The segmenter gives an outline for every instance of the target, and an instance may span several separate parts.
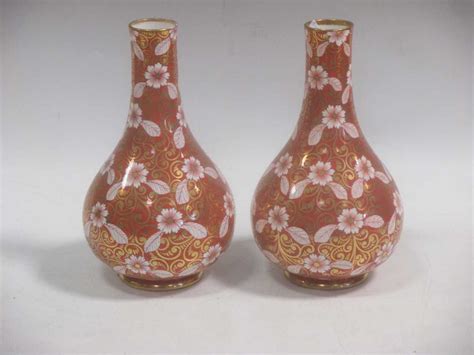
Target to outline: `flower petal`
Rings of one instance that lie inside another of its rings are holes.
[[[110,169],[107,174],[107,182],[109,185],[112,184],[115,177],[115,173],[113,169]]]
[[[360,178],[353,183],[351,190],[351,194],[353,198],[358,198],[362,196],[364,189],[364,180]]]
[[[316,233],[314,237],[314,241],[318,243],[324,243],[328,241],[337,227],[338,226],[334,224],[330,224],[320,228]]]
[[[189,200],[189,195],[187,187],[187,180],[185,179],[178,184],[176,191],[176,200],[178,204],[183,204],[188,202]]]
[[[177,149],[181,149],[184,147],[185,143],[185,138],[183,133],[183,129],[181,126],[177,128],[173,135],[173,139],[176,147]]]
[[[161,132],[160,127],[155,123],[151,121],[147,120],[144,120],[140,123],[148,135],[152,137],[156,137],[160,136]]]
[[[328,79],[329,81],[329,83],[335,91],[340,91],[342,90],[342,86],[340,80],[334,77]]]
[[[144,61],[144,55],[142,50],[137,43],[138,42],[132,42],[132,45],[133,51],[136,56],[139,60]]]
[[[121,183],[119,182],[110,187],[106,195],[106,199],[109,201],[113,200],[115,198],[121,187]]]
[[[287,195],[289,190],[289,182],[287,177],[286,176],[282,176],[280,182],[280,189],[283,195]]]
[[[170,188],[168,184],[166,182],[159,180],[152,180],[145,182],[154,192],[161,195],[166,194],[170,192]]]
[[[390,182],[389,178],[382,172],[377,171],[376,173],[375,171],[375,177],[376,177],[384,183],[387,184]]]
[[[302,266],[303,265],[289,265],[287,268],[288,272],[295,274],[299,274],[301,270]]]
[[[84,225],[84,230],[86,238],[89,238],[90,234],[90,231],[92,223],[93,222],[89,221]]]
[[[178,275],[180,276],[187,276],[191,275],[195,273],[201,268],[201,264],[196,264],[183,271]]]
[[[289,198],[291,199],[295,199],[301,197],[306,187],[311,181],[309,179],[305,179],[301,181],[300,181],[294,185],[292,187],[289,194]]]
[[[152,252],[158,249],[160,245],[161,241],[161,237],[163,233],[160,231],[150,236],[147,240],[144,246],[144,251],[147,252]]]
[[[263,219],[256,221],[256,223],[255,228],[258,233],[261,233],[266,225],[267,224],[267,220]]]
[[[396,226],[396,218],[397,214],[395,210],[389,222],[388,226],[388,230],[387,230],[389,235],[394,233]]]
[[[342,200],[346,200],[348,197],[347,193],[343,186],[339,184],[334,182],[330,182],[328,185],[331,189],[336,197],[337,198]]]
[[[351,50],[349,44],[346,42],[344,42],[343,45],[344,52],[347,56],[351,56],[350,55]]]
[[[104,225],[107,228],[111,235],[114,240],[119,244],[125,244],[128,242],[128,238],[126,234],[118,227],[112,224],[108,223]]]
[[[171,41],[169,37],[166,38],[166,39],[157,44],[157,45],[155,48],[155,55],[159,56],[164,54],[167,53],[170,47]]]
[[[133,91],[133,96],[136,98],[140,98],[143,94],[143,92],[146,86],[146,83],[144,82],[138,82],[140,83],[135,84]]]
[[[156,270],[151,272],[153,275],[159,278],[164,278],[162,279],[171,278],[174,276],[171,272],[164,270]]]
[[[278,264],[279,262],[278,258],[272,253],[271,252],[267,250],[264,250],[262,251],[266,258],[270,260],[273,263]]]
[[[198,239],[202,239],[206,237],[207,235],[207,231],[205,227],[200,224],[192,222],[187,222],[181,227],[184,229],[189,232],[192,236]]]
[[[318,144],[321,138],[325,125],[323,124],[318,124],[311,130],[309,135],[308,138],[308,145],[314,145]]]
[[[326,41],[317,46],[317,48],[316,53],[318,57],[320,57],[324,55],[326,49],[330,42]]]
[[[383,218],[378,215],[374,215],[367,217],[364,221],[364,225],[367,226],[374,228],[381,228],[379,227],[383,226],[384,222]]]
[[[343,128],[346,133],[352,138],[358,138],[359,136],[358,130],[354,124],[347,122],[346,121],[343,125]]]
[[[331,262],[331,267],[342,269],[352,269],[352,266],[353,268],[352,262],[345,260],[338,260],[332,263]]]
[[[226,215],[223,220],[220,226],[219,233],[220,238],[222,238],[227,234],[229,225],[229,216]]]
[[[347,85],[344,90],[342,94],[342,103],[345,104],[348,102],[350,94],[351,86],[349,85]]]
[[[114,266],[113,269],[116,272],[123,275],[126,273],[126,266],[122,265],[116,265],[118,266]]]
[[[215,179],[219,178],[218,177],[218,174],[216,170],[211,167],[207,167],[204,169],[204,173]]]
[[[310,240],[308,234],[302,228],[296,227],[288,227],[287,230],[290,235],[294,240],[300,244],[305,245],[306,245],[310,244]]]
[[[168,83],[167,85],[168,93],[171,99],[175,100],[178,96],[178,90],[176,86],[172,83]]]

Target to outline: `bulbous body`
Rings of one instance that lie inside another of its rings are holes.
[[[341,20],[314,20],[305,25],[307,50],[305,96],[299,122],[290,140],[271,164],[257,186],[252,207],[252,218],[255,238],[258,245],[268,259],[280,266],[291,281],[301,286],[330,289],[350,287],[363,281],[368,273],[387,259],[399,239],[402,226],[403,210],[397,188],[390,174],[372,150],[363,136],[357,120],[353,103],[351,73],[351,57],[352,23]]]
[[[169,20],[152,19],[135,21],[130,24],[132,55],[132,77],[133,91],[126,127],[122,138],[93,181],[85,200],[83,218],[87,241],[97,257],[115,270],[123,280],[132,286],[147,289],[172,289],[187,286],[199,280],[203,270],[213,263],[228,246],[232,237],[234,222],[234,205],[230,189],[221,173],[199,146],[190,131],[181,108],[181,101],[177,85],[176,22]]]

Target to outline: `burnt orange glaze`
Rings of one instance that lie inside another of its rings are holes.
[[[234,204],[230,189],[221,173],[196,142],[185,120],[177,83],[177,67],[176,24],[170,20],[164,20],[170,26],[156,30],[142,30],[131,24],[130,31],[132,54],[132,94],[129,114],[123,136],[111,155],[93,181],[85,200],[83,218],[87,241],[97,257],[119,273],[137,280],[175,280],[200,273],[217,259],[230,243],[234,226]]]
[[[306,42],[306,72],[305,95],[299,120],[291,138],[269,167],[257,186],[252,207],[252,223],[256,242],[267,258],[289,272],[300,276],[323,280],[342,280],[369,272],[388,258],[399,239],[403,218],[403,210],[397,188],[390,174],[375,154],[363,136],[354,109],[351,78],[352,32],[352,23],[341,20],[320,20],[305,24]],[[339,25],[337,29],[325,29],[322,24]]]

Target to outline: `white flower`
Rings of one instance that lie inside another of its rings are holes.
[[[402,215],[403,213],[403,207],[401,199],[399,192],[394,192],[393,195],[393,201],[396,211],[399,215]]]
[[[328,32],[328,39],[330,43],[336,43],[337,46],[341,46],[346,40],[350,32],[349,30],[344,30],[342,31],[336,31]]]
[[[124,180],[125,178],[125,186],[132,186],[132,185],[136,188],[138,188],[142,183],[146,182],[146,176],[148,175],[148,171],[149,170],[145,169],[144,164],[141,163],[131,162],[127,168],[126,170]]]
[[[289,216],[286,212],[286,208],[284,207],[276,206],[271,210],[269,211],[268,222],[271,226],[272,230],[276,230],[280,232],[285,228],[288,226],[288,222]]]
[[[218,244],[214,246],[212,246],[210,247],[207,252],[204,253],[202,262],[204,265],[208,265],[213,263],[219,256],[222,250],[221,246]]]
[[[109,171],[110,171],[114,163],[115,154],[112,154],[105,162],[100,169],[101,176],[102,175],[103,175]]]
[[[134,273],[145,274],[150,270],[149,262],[144,259],[144,257],[140,256],[138,257],[134,255],[131,255],[130,257],[125,260],[126,267],[132,272]]]
[[[351,68],[351,64],[349,64],[349,66],[348,70],[346,74],[347,81],[347,85],[352,85],[352,79]]]
[[[164,66],[159,63],[154,64],[156,65],[151,65],[147,67],[147,71],[145,74],[146,81],[146,85],[155,88],[159,88],[166,85],[170,76],[167,70],[167,66]]]
[[[330,129],[333,128],[340,128],[345,122],[345,112],[339,104],[335,106],[330,105],[322,112],[323,116],[322,122]]]
[[[106,217],[108,216],[108,212],[105,205],[98,202],[92,207],[89,217],[91,221],[94,226],[99,228],[103,226],[106,222]]]
[[[341,214],[338,217],[338,229],[342,231],[347,234],[354,233],[358,233],[361,227],[362,229],[364,216],[358,212],[355,208],[350,209],[343,209]]]
[[[183,224],[182,214],[174,208],[168,209],[163,209],[158,217],[157,215],[158,229],[166,234],[173,233],[177,233],[181,228]]]
[[[361,179],[368,180],[373,179],[375,176],[375,170],[372,166],[371,161],[367,160],[365,156],[360,157],[362,158],[356,160],[355,171],[356,169],[357,174]]]
[[[229,192],[226,192],[225,196],[224,194],[224,207],[226,211],[226,215],[230,217],[232,217],[234,213],[235,207],[234,202],[232,196]]]
[[[336,172],[332,168],[330,162],[326,162],[318,161],[316,164],[311,166],[310,169],[311,170],[308,177],[311,181],[313,185],[318,185],[324,186],[328,183],[332,181],[332,175]]]
[[[377,254],[375,261],[376,264],[379,264],[385,261],[391,254],[393,250],[393,244],[392,242],[388,242],[388,243],[383,244],[381,248],[377,251],[376,256]]]
[[[324,86],[328,84],[329,80],[328,79],[328,73],[324,70],[322,66],[318,65],[317,67],[311,66],[310,70],[308,72],[308,80],[309,84],[312,89],[317,88],[318,90],[322,90]]]
[[[131,103],[130,105],[128,118],[127,123],[128,127],[138,128],[138,127],[142,121],[142,111],[138,104],[134,103]]]
[[[176,120],[177,119],[180,126],[185,127],[187,126],[186,120],[185,119],[184,114],[182,110],[181,105],[180,106],[179,104],[178,109],[176,116]]]
[[[190,180],[194,180],[196,181],[202,178],[204,178],[204,169],[201,165],[200,161],[193,157],[188,158],[190,159],[185,159],[184,162],[182,169],[183,172],[186,173],[186,178]]]
[[[323,273],[329,270],[330,268],[330,261],[323,255],[310,254],[307,258],[304,259],[304,267],[308,269],[310,272],[317,273]]]
[[[287,174],[292,165],[292,158],[287,152],[286,154],[280,157],[280,158],[275,165],[275,173],[280,177]]]

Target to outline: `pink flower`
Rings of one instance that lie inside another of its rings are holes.
[[[360,157],[362,158],[356,160],[356,162],[355,169],[359,178],[363,179],[367,181],[374,178],[375,176],[375,170],[372,165],[370,161],[364,156]]]
[[[94,226],[99,228],[103,226],[106,222],[106,217],[108,216],[108,212],[105,205],[98,202],[92,207],[89,217],[91,221]]]
[[[139,105],[135,103],[131,103],[130,106],[128,118],[127,123],[128,127],[138,128],[138,127],[142,121],[142,111],[139,106]]]
[[[384,244],[383,244],[381,248],[377,251],[376,256],[377,254],[375,261],[376,264],[380,264],[386,260],[391,254],[394,246],[392,242],[388,242]]]
[[[330,162],[325,162],[319,161],[315,165],[310,166],[310,172],[308,177],[311,181],[313,185],[319,185],[324,186],[328,183],[332,181],[332,175],[336,172],[332,168]]]
[[[280,158],[275,165],[275,173],[280,177],[287,174],[292,165],[292,158],[287,152],[286,154],[280,157]]]
[[[138,257],[134,255],[131,255],[130,257],[125,260],[125,262],[127,269],[134,273],[145,274],[150,270],[149,262],[144,259],[144,257],[140,256]]]
[[[141,163],[131,162],[127,168],[126,170],[124,180],[125,178],[125,186],[133,186],[137,189],[142,183],[146,182],[146,176],[148,175],[148,171],[149,170],[145,169],[144,164]]]
[[[323,273],[329,270],[330,268],[330,261],[323,255],[310,254],[308,257],[304,259],[304,267],[310,271],[310,272],[317,273]]]
[[[183,225],[182,214],[174,208],[168,209],[163,209],[158,217],[157,215],[158,229],[166,234],[172,233],[176,233],[180,230]]]
[[[322,122],[330,129],[335,128],[340,128],[345,122],[345,112],[339,104],[335,106],[330,105],[322,112],[323,116]]]
[[[276,230],[280,232],[285,228],[288,226],[288,222],[289,216],[286,211],[285,207],[276,206],[271,210],[269,211],[268,222],[271,226],[272,230]]]
[[[324,70],[322,66],[318,65],[317,67],[311,66],[310,70],[308,72],[308,81],[311,88],[313,89],[317,88],[318,90],[322,90],[325,85],[327,85],[329,81],[328,77],[328,73]]]
[[[329,43],[334,43],[338,46],[341,46],[346,40],[350,32],[349,30],[344,30],[342,31],[336,31],[328,32],[328,39]]]
[[[358,233],[360,229],[363,225],[364,216],[358,212],[355,208],[350,209],[343,209],[341,213],[338,218],[338,229],[342,231],[347,234]]]
[[[194,180],[196,181],[202,178],[204,178],[204,169],[201,165],[200,161],[193,157],[188,158],[190,159],[185,159],[184,162],[182,169],[183,172],[186,173],[186,178],[190,180]]]
[[[145,78],[147,79],[146,84],[147,86],[155,88],[159,88],[163,86],[167,85],[170,75],[167,70],[168,70],[167,66],[164,66],[159,63],[154,64],[156,65],[151,65],[147,67],[147,71],[145,74]]]
[[[202,262],[204,265],[208,265],[211,264],[216,261],[216,260],[219,256],[222,250],[221,246],[217,244],[218,245],[212,246],[210,247],[207,252],[204,253]]]

